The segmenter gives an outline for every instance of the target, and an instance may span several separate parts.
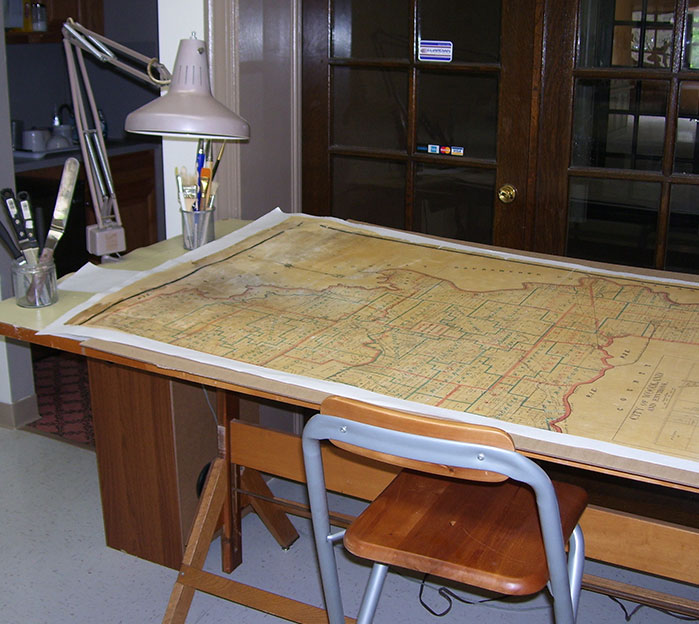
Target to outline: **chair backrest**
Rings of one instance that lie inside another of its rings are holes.
[[[348,398],[333,396],[324,400],[321,406],[321,413],[386,430],[441,440],[469,443],[478,446],[491,447],[514,452],[515,446],[509,434],[497,428],[423,416],[368,404]],[[473,480],[493,482],[506,480],[507,476],[493,471],[449,465],[442,462],[421,461],[411,457],[400,456],[385,450],[375,450],[362,446],[349,444],[343,440],[346,433],[329,439],[333,444],[357,454],[403,467],[441,475]]]

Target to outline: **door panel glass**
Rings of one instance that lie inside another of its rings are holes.
[[[443,237],[486,243],[492,242],[493,203],[495,191],[495,171],[473,168],[441,167],[418,164],[416,175],[414,218],[419,230],[428,234]]]
[[[673,185],[671,190],[670,211],[666,259],[666,269],[694,273],[699,273],[699,187],[687,185]]]
[[[410,53],[412,32],[410,4],[402,0],[334,0],[331,42],[331,55],[335,57],[360,59],[377,58],[408,59]]]
[[[336,145],[352,146],[406,151],[407,102],[407,72],[400,70],[378,69],[361,69],[345,67],[333,67],[332,72],[332,107],[333,113],[331,142]]]
[[[335,156],[332,160],[333,179],[332,190],[332,216],[344,219],[353,219],[384,226],[405,229],[404,213],[406,168],[404,164],[377,160]]]
[[[683,66],[686,69],[699,69],[699,2],[696,0],[689,0],[686,19],[685,52]]]
[[[668,83],[660,81],[606,80],[578,79],[575,87],[572,164],[578,166],[635,169],[661,171],[668,93]]]
[[[428,151],[428,146],[432,145],[461,148],[461,152],[450,152],[455,155],[486,159],[494,159],[496,154],[498,89],[498,79],[494,76],[451,74],[436,72],[420,72],[418,87],[418,116],[417,139],[418,151]]]
[[[670,68],[673,48],[674,0],[619,0],[615,2],[607,0],[582,0],[580,11],[580,53],[578,59],[578,67],[619,67]]]
[[[680,86],[679,108],[675,154],[674,171],[681,173],[699,173],[699,143],[697,135],[699,131],[699,82],[683,81]]]
[[[657,183],[627,180],[599,179],[571,177],[569,191],[568,224],[566,255],[593,260],[649,267],[654,265],[657,234],[657,221],[660,199],[661,185]]]
[[[418,0],[419,27],[418,38],[424,40],[449,41],[453,46],[453,62],[493,63],[499,63],[501,11],[500,2],[492,0],[470,0],[466,9],[463,0]]]

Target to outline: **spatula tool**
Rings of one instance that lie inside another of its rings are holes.
[[[66,160],[63,170],[50,226],[45,245],[40,257],[40,263],[49,263],[53,257],[54,251],[64,232],[70,209],[79,170],[79,161],[75,158],[71,157]]]

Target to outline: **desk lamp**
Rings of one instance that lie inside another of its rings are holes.
[[[194,37],[180,41],[172,74],[156,59],[150,58],[88,29],[70,18],[64,23],[62,31],[77,131],[85,166],[85,170],[97,223],[87,227],[87,248],[90,253],[101,256],[115,254],[127,248],[95,100],[84,62],[82,51],[87,51],[99,60],[110,64],[154,86],[169,86],[168,92],[130,113],[125,120],[125,130],[134,133],[175,137],[192,137],[220,140],[244,140],[249,138],[250,130],[247,122],[213,98],[211,91],[205,42]],[[117,53],[131,62],[145,64],[145,71],[119,58]]]

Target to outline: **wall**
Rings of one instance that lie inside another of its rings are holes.
[[[219,0],[201,0],[201,7],[179,0],[159,0],[159,28],[161,59],[168,67],[173,67],[177,41],[196,29],[199,38],[217,37],[231,43],[236,49],[216,46],[212,64],[214,95],[250,122],[251,134],[249,141],[227,145],[221,169],[223,175],[233,178],[233,188],[226,188],[227,195],[222,195],[225,206],[219,205],[219,215],[254,219],[277,207],[289,212],[300,211],[300,144],[296,142],[300,133],[299,74],[300,61],[298,57],[300,30],[298,2],[280,2],[276,0],[233,0],[225,8]],[[181,228],[174,184],[170,180],[175,167],[192,162],[195,146],[193,141],[165,139],[163,143],[164,156],[166,219],[168,236],[179,233]],[[224,67],[229,75],[215,76]],[[239,153],[240,167],[238,171],[236,157]],[[187,14],[186,24],[180,17]]]
[[[244,218],[254,219],[277,207],[287,212],[300,212],[300,145],[295,142],[300,132],[300,101],[299,59],[300,25],[297,2],[279,2],[275,0],[239,0],[239,28],[238,33],[240,114],[251,123],[251,140],[240,147],[242,196],[242,214]]]
[[[35,419],[38,413],[34,391],[31,355],[28,345],[9,340],[0,339],[0,426],[13,427],[20,426]],[[14,187],[14,169],[12,163],[12,153],[10,131],[10,106],[7,85],[5,41],[0,41],[0,114],[0,177],[0,188]],[[11,258],[3,246],[0,250],[0,286],[3,298],[12,294],[10,282],[9,269]],[[0,12],[0,27],[4,33],[4,16]]]
[[[187,2],[183,0],[158,0],[158,20],[160,60],[171,71],[174,67],[176,54],[180,39],[188,39],[195,31],[197,38],[204,39],[204,0],[197,2]],[[196,139],[178,139],[164,138],[162,142],[163,148],[163,169],[165,200],[165,224],[167,238],[181,233],[181,221],[175,183],[174,168],[186,166],[189,170],[193,170],[197,144]]]
[[[56,108],[63,104],[72,105],[64,52],[62,43],[41,44],[14,44],[7,46],[7,62],[10,99],[11,119],[22,119],[25,128],[50,126]],[[109,138],[120,139],[125,138],[124,121],[127,113],[154,98],[158,93],[156,89],[143,82],[124,74],[114,67],[100,62],[88,54],[84,54],[97,106],[103,110],[107,121]],[[158,56],[157,27],[157,0],[142,1],[136,0],[105,0],[104,15],[105,36],[147,56]],[[140,19],[134,20],[127,16],[138,14]],[[63,121],[69,123],[68,114],[64,112]],[[40,85],[41,97],[36,96]]]

